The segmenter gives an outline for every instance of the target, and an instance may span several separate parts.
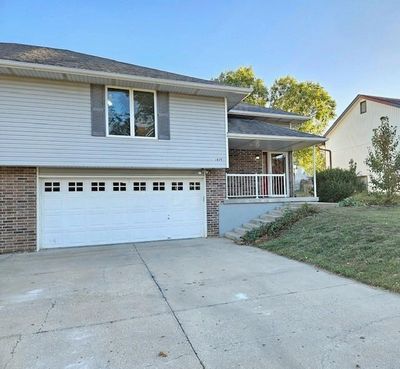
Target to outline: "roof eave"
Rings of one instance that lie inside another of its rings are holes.
[[[64,81],[74,81],[73,77],[85,76],[86,77],[101,78],[119,81],[123,81],[135,83],[144,83],[155,84],[166,87],[169,86],[195,89],[201,91],[205,94],[208,92],[216,93],[226,97],[233,94],[238,96],[234,99],[240,101],[253,91],[251,88],[247,88],[214,84],[209,84],[198,82],[183,81],[168,79],[147,77],[127,74],[123,74],[74,68],[64,67],[44,64],[30,63],[0,59],[0,67],[10,71],[9,75],[15,75],[12,70],[19,71],[23,70],[50,73],[56,73],[64,75]]]
[[[264,135],[250,134],[232,133],[228,133],[228,138],[236,139],[261,140],[281,140],[304,141],[314,141],[318,143],[326,142],[328,139],[324,137],[314,136],[316,137],[310,137],[292,136]]]
[[[373,101],[382,104],[392,106],[399,108],[399,106],[395,104],[388,101],[384,101],[377,96],[366,95],[362,94],[357,94],[356,96],[351,102],[327,130],[324,135],[326,137],[334,130],[347,113],[359,99],[363,99]]]
[[[267,118],[278,118],[283,119],[296,120],[300,122],[303,122],[308,120],[311,119],[310,117],[297,115],[286,114],[272,113],[268,113],[256,112],[237,110],[233,109],[229,111],[229,114],[244,116],[264,117]]]

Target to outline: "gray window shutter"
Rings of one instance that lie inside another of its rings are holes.
[[[158,131],[158,139],[163,140],[170,140],[170,125],[169,102],[169,92],[158,92],[157,95]]]
[[[90,87],[91,111],[91,128],[92,136],[106,136],[106,125],[105,102],[105,86],[103,85],[91,84]]]

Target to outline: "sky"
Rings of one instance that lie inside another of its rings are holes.
[[[338,116],[358,93],[400,98],[400,8],[399,0],[289,0],[285,1],[251,0],[244,1],[204,0],[150,0],[146,1],[98,0],[45,1],[41,0],[0,0],[0,41],[13,42],[67,49],[96,55],[136,64],[207,79],[218,76],[220,72],[234,69],[244,65],[253,67],[257,76],[263,79],[269,87],[277,77],[292,75],[299,80],[307,80],[320,83],[337,102]]]

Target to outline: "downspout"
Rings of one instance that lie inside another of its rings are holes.
[[[332,151],[329,149],[323,148],[320,146],[318,146],[319,150],[326,152],[329,154],[329,169],[332,169]]]

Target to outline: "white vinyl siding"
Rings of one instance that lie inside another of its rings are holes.
[[[378,127],[380,123],[380,117],[388,115],[390,124],[398,127],[398,132],[400,132],[400,109],[395,107],[367,100],[367,112],[360,114],[360,99],[353,106],[341,120],[337,126],[328,134],[328,140],[326,144],[327,149],[332,150],[332,161],[333,167],[348,169],[350,159],[353,159],[357,164],[357,171],[360,175],[364,176],[368,175],[368,169],[365,163],[365,160],[368,154],[368,147],[371,147],[371,141],[374,128]]]
[[[95,137],[91,135],[90,96],[90,85],[27,79],[1,78],[0,83],[0,165],[47,166],[80,167],[138,168],[223,168],[227,166],[225,123],[224,99],[170,94],[170,140],[145,140],[133,137]]]

